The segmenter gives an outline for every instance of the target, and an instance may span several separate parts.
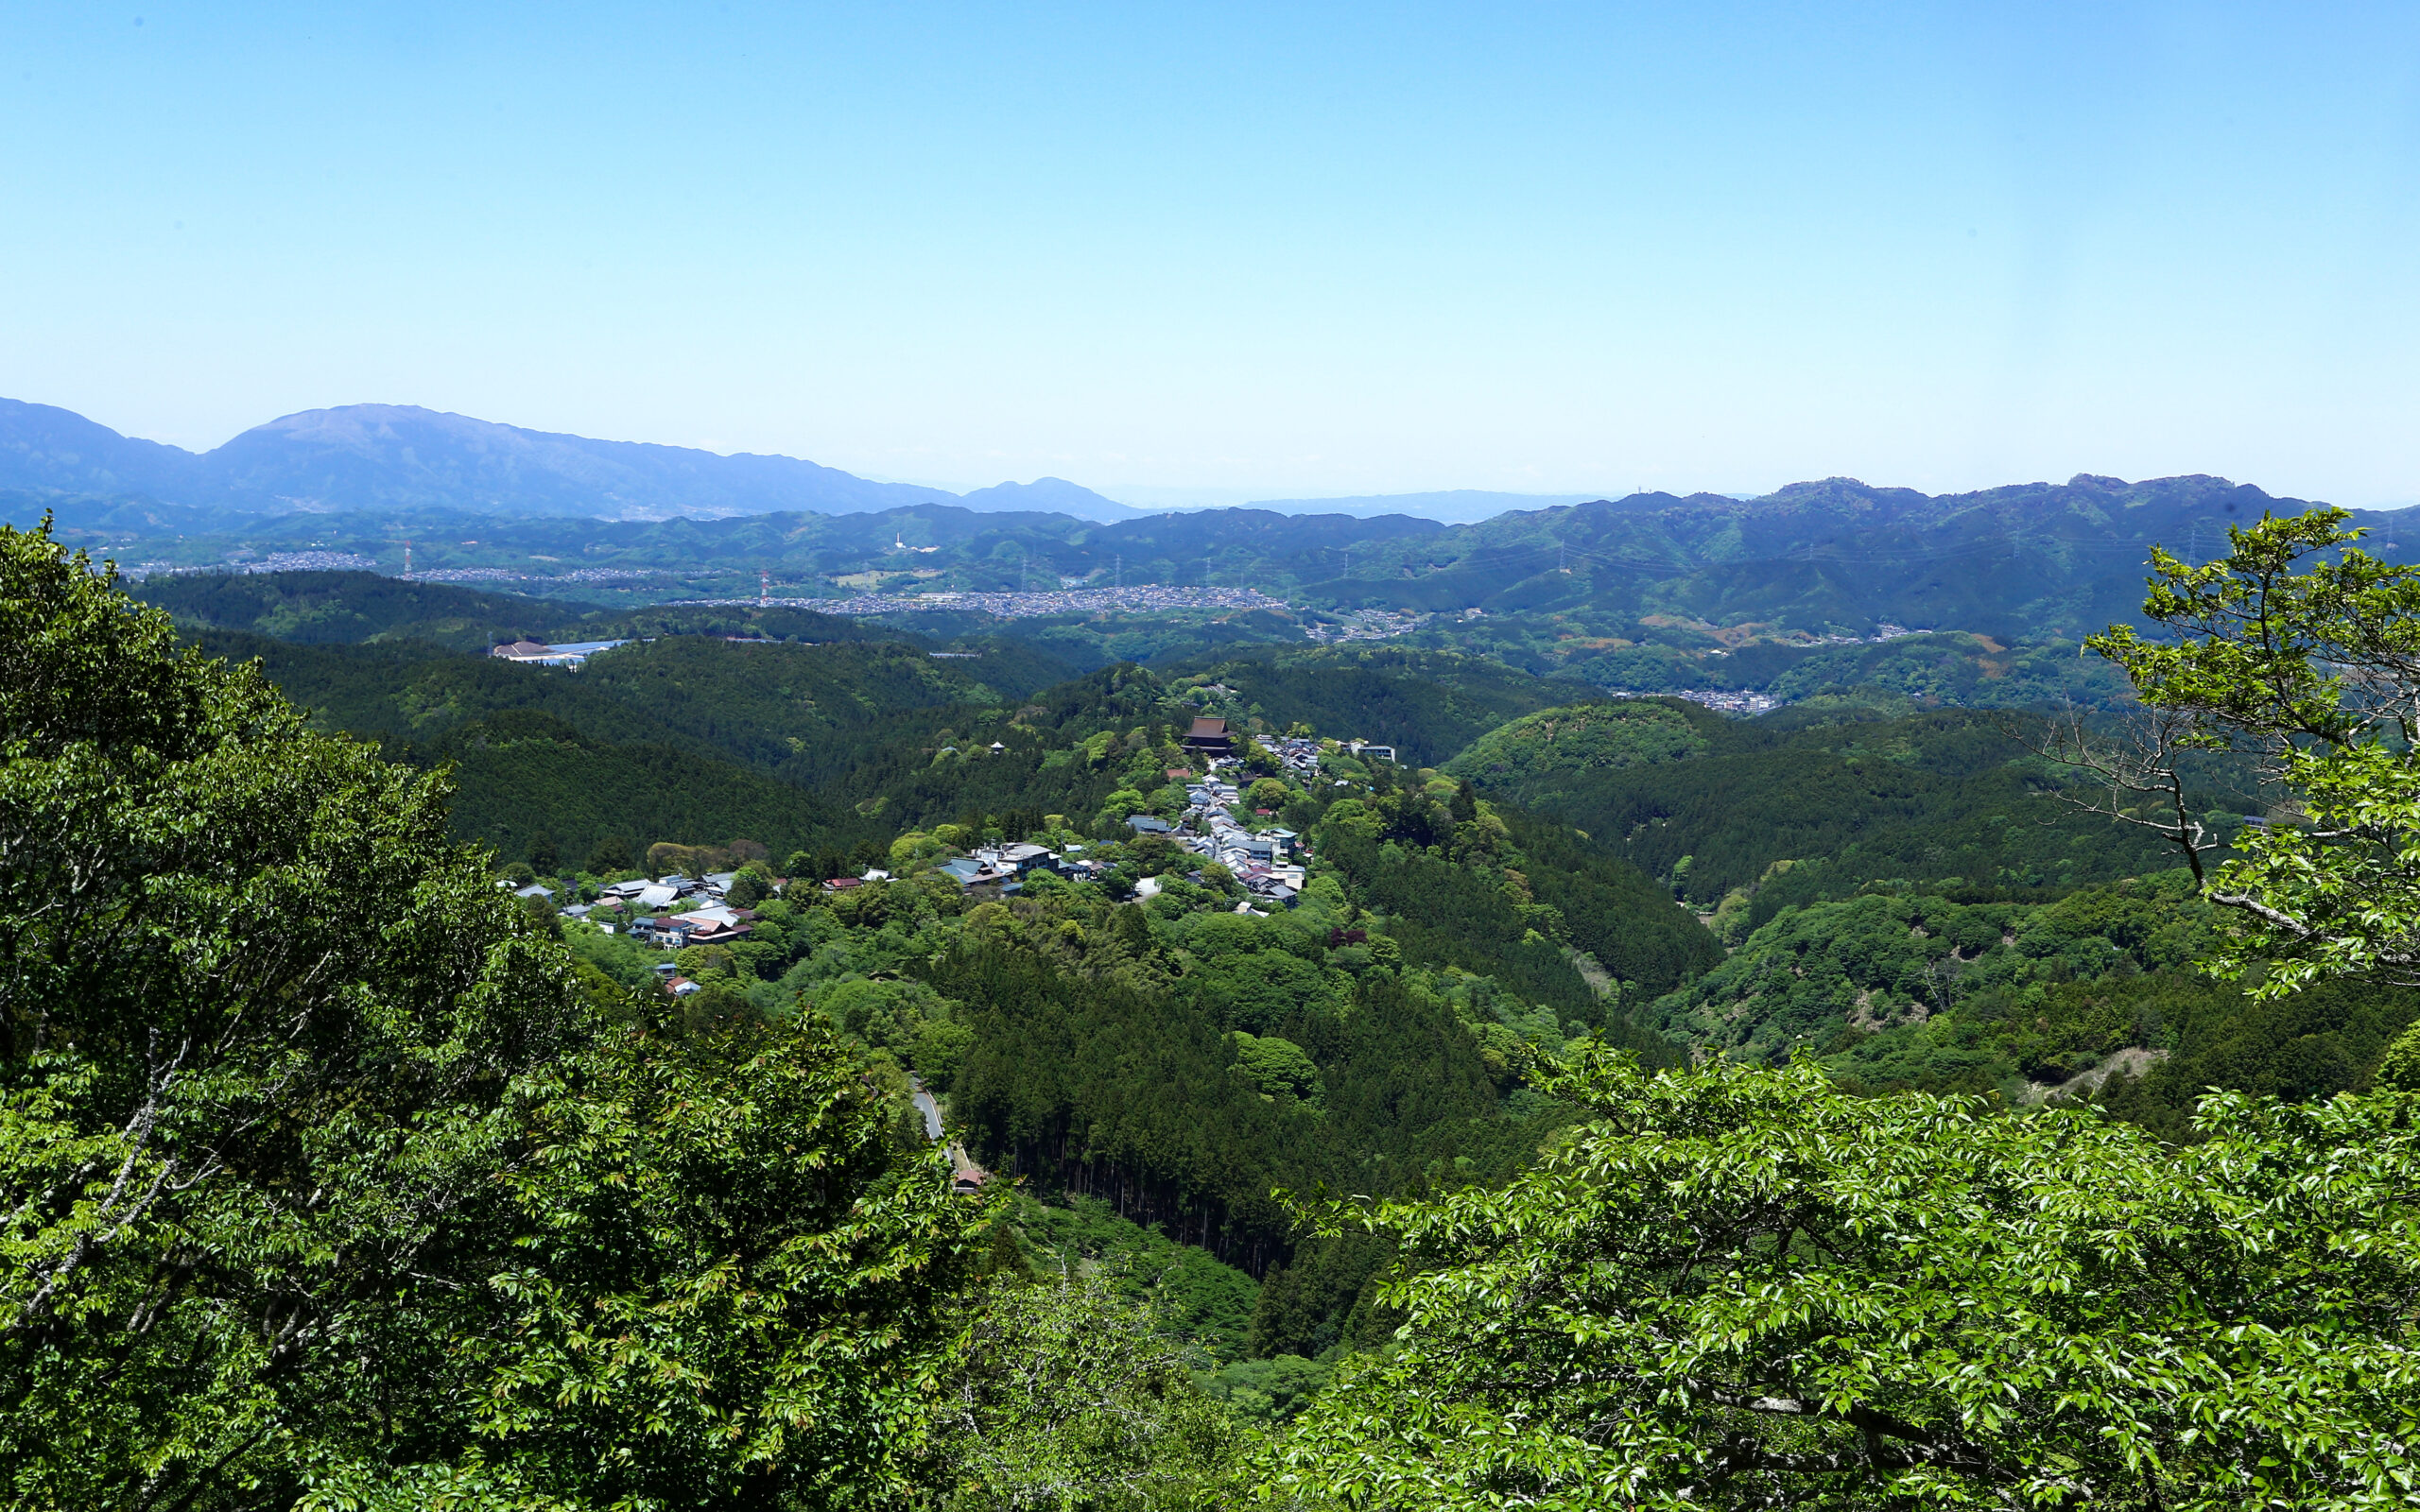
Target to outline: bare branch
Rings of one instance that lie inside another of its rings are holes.
[[[164,1161],[143,1194],[123,1211],[118,1211],[154,1127],[165,1097],[193,1044],[188,1037],[165,1068],[159,1067],[156,1055],[157,1034],[154,1030],[147,1058],[152,1067],[147,1097],[120,1134],[129,1146],[112,1188],[100,1205],[94,1225],[80,1232],[70,1251],[52,1267],[37,1289],[20,1307],[15,1326],[24,1327],[46,1312],[54,1296],[94,1252],[149,1211],[178,1168],[174,1160]]]

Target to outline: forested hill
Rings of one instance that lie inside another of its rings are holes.
[[[2058,803],[2067,774],[2027,750],[2022,726],[1948,711],[1878,719],[1847,694],[1743,723],[1686,703],[1556,696],[1466,657],[1390,651],[1227,656],[1190,669],[1110,665],[1037,689],[897,639],[785,643],[666,635],[559,672],[397,639],[310,644],[188,627],[312,697],[308,718],[43,539],[1,530],[3,785],[12,821],[5,1149],[19,1202],[1,1429],[26,1505],[1227,1505],[1307,1468],[1321,1503],[1394,1485],[1441,1508],[1518,1491],[1593,1507],[1616,1485],[1669,1504],[1875,1505],[1907,1495],[2108,1506],[2343,1505],[2401,1496],[2411,1285],[2416,993],[2342,981],[2263,998],[2195,970],[2232,948],[2195,888]],[[1235,742],[1208,786],[1195,718],[1225,718]],[[2215,758],[2192,777],[2195,809],[2241,800]],[[1329,717],[1406,759],[1324,739]]]
[[[2083,1075],[2104,1100],[2144,1095],[2142,1117],[2174,1117],[2190,1067],[2306,1090],[2356,1083],[2401,1008],[2312,1009],[2310,1063],[2294,1070],[2264,1048],[2293,1022],[2174,982],[2180,961],[2140,928],[2028,914],[2175,865],[2145,832],[2076,813],[2056,797],[2070,778],[2032,754],[2021,717],[1916,706],[1870,683],[1826,693],[1821,658],[1850,676],[1930,665],[2029,676],[2019,659],[1905,643],[1827,651],[1745,647],[1739,660],[1789,655],[1810,684],[1801,702],[1756,719],[1731,718],[1678,699],[1598,699],[1574,681],[1530,676],[1485,656],[1409,645],[1250,647],[1070,677],[1025,642],[959,642],[975,653],[935,658],[929,642],[852,623],[740,611],[736,627],[803,636],[771,644],[671,632],[598,656],[579,672],[510,664],[416,640],[508,614],[560,613],[593,628],[592,610],[465,590],[344,575],[165,581],[153,592],[189,620],[249,627],[195,631],[210,649],[253,657],[321,726],[378,740],[392,756],[453,771],[456,833],[550,873],[667,845],[749,854],[820,875],[883,863],[905,833],[1022,836],[1056,827],[1123,855],[1126,815],[1182,810],[1180,734],[1204,713],[1271,739],[1290,730],[1392,745],[1402,766],[1332,754],[1322,781],[1289,790],[1275,819],[1322,837],[1322,862],[1409,964],[1437,973],[1443,997],[1560,1036],[1575,1021],[1757,1057],[1813,1048],[1852,1083],[2021,1090]],[[1979,910],[2000,920],[2014,962],[1857,946],[1877,931],[1969,931]],[[1464,782],[1523,858],[1497,876],[1455,853],[1466,818],[1444,801]],[[2190,801],[2223,834],[2264,812],[2262,798],[2207,763]],[[2117,971],[2169,985],[2076,990]],[[2027,1039],[2006,1028],[2021,1005],[2048,1026]],[[1455,998],[1457,971],[1495,985]],[[1944,970],[1968,981],[1945,998]]]
[[[2085,475],[1940,497],[1841,478],[1793,485],[1758,499],[1652,494],[1508,513],[1477,524],[1226,510],[1102,523],[1044,512],[984,513],[942,502],[841,516],[792,512],[713,520],[619,521],[417,509],[265,519],[216,533],[164,507],[98,496],[49,501],[71,510],[70,538],[128,562],[205,567],[316,552],[398,573],[412,541],[417,570],[630,609],[671,598],[754,598],[765,575],[779,596],[838,599],[849,593],[1057,590],[1062,584],[1250,588],[1286,600],[1291,617],[1246,629],[1258,639],[1383,632],[1623,687],[1761,686],[1787,667],[1726,661],[1757,648],[1805,650],[1901,627],[1983,636],[2000,647],[2075,639],[2138,610],[2144,563],[2153,543],[2192,558],[2217,554],[2228,529],[2306,503],[2204,475],[2137,481]],[[2410,560],[2420,542],[2399,513],[2357,516],[2386,560]],[[47,507],[40,495],[22,493],[0,504],[16,516]],[[1366,612],[1396,617],[1382,627],[1353,618]],[[1095,661],[1134,655],[1131,644]]]
[[[1939,497],[1841,478],[1797,484],[1758,499],[1654,494],[1508,515],[1418,541],[1364,549],[1353,574],[1328,588],[1352,600],[1428,609],[1586,609],[1597,613],[1786,629],[1872,628],[1879,623],[1975,631],[2006,639],[2083,635],[2139,611],[2144,558],[2153,542],[2198,561],[2223,551],[2227,527],[2311,507],[2218,477],[2191,476],[2134,482],[2082,474],[2064,484],[2028,484]],[[2403,542],[2397,515],[2363,517],[2382,529],[2373,544],[2395,560],[2420,553],[2420,536]]]
[[[1728,905],[1759,924],[1789,904],[1850,894],[1876,880],[1992,888],[2062,888],[2173,867],[2178,855],[2147,831],[2078,812],[2056,798],[2071,779],[2028,746],[2043,730],[2032,718],[1961,711],[1796,727],[1790,718],[1732,721],[1678,699],[1642,699],[1566,705],[1507,722],[1447,762],[1445,770],[1585,831],[1709,911]],[[2196,809],[2222,834],[2261,813],[2261,799],[2212,766],[2206,786],[2189,793]]]

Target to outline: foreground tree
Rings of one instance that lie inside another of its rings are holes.
[[[899,1150],[882,1105],[820,1022],[696,1034],[573,969],[496,891],[480,858],[447,840],[442,781],[380,763],[368,748],[312,733],[257,674],[177,649],[171,627],[47,538],[0,528],[0,1502],[43,1507],[857,1505],[901,1488],[980,1212],[951,1196],[945,1158]]]
[[[2228,555],[2196,567],[2154,548],[2148,636],[2119,626],[2086,643],[2128,672],[2142,711],[2123,730],[2073,725],[2059,754],[2094,774],[2106,813],[2160,830],[2179,846],[2213,902],[2228,909],[2239,927],[2210,969],[2225,977],[2247,977],[2255,994],[2278,995],[2329,975],[2360,974],[2420,983],[2420,569],[2384,564],[2355,547],[2344,510],[2325,508],[2231,529]],[[2228,840],[2197,810],[2187,765],[2200,751],[2248,757],[2272,796],[2273,822],[2247,827]]]
[[[1316,1402],[1268,1467],[1278,1491],[1380,1508],[1616,1508],[1996,1506],[2106,1508],[2376,1507],[2411,1505],[2420,1373],[2411,1300],[2420,1283],[2420,1144],[2402,1093],[2298,1108],[2230,1094],[2204,1102],[2198,1145],[2179,1150],[2085,1110],[2008,1117],[1969,1099],[1842,1096],[1811,1064],[1782,1070],[1715,1065],[1658,1075],[1600,1057],[1547,1078],[1545,1088],[1592,1115],[1535,1168],[1501,1190],[1462,1192],[1434,1202],[1329,1205],[1318,1212],[1320,1232],[1382,1235],[1402,1257],[1377,1299],[1407,1315],[1395,1351],[1360,1361]]]
[[[1400,1257],[1378,1299],[1407,1315],[1398,1350],[1338,1382],[1270,1459],[1276,1486],[1369,1507],[1905,1507],[2351,1508],[2412,1505],[2420,1385],[2412,1298],[2420,1293],[2420,1030],[2391,1049],[2376,1093],[2303,1107],[2229,1093],[2204,1098],[2185,1149],[2081,1108],[2006,1115],[1975,1100],[1843,1097],[1811,1063],[1780,1070],[1715,1064],[1656,1077],[1599,1057],[1548,1075],[1546,1088],[1592,1116],[1509,1187],[1426,1203],[1328,1206],[1321,1230],[1378,1234]],[[2155,552],[2149,637],[2118,627],[2090,644],[2128,670],[2142,699],[2134,739],[2078,724],[2060,754],[2095,773],[2112,816],[2163,829],[2238,926],[2212,969],[2273,996],[2330,974],[2420,978],[2420,577],[2353,550],[2341,510],[2236,529],[2227,558],[2198,568]],[[2188,774],[2213,752],[2251,758],[2274,793],[2270,824],[2249,826],[2226,855]]]
[[[970,1347],[940,1400],[936,1482],[948,1487],[944,1503],[953,1512],[1181,1512],[1240,1501],[1239,1460],[1251,1434],[1223,1404],[1205,1396],[1190,1371],[1203,1362],[1177,1341],[1155,1306],[1125,1301],[1094,1278],[1026,1280],[1005,1274],[975,1298]]]

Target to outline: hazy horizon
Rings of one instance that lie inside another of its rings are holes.
[[[2420,495],[2420,296],[2410,268],[2420,181],[2420,11],[2392,7],[1594,7],[1487,14],[1376,7],[873,11],[741,5],[580,16],[444,5],[391,12],[17,8],[0,21],[13,78],[0,112],[13,147],[0,249],[0,391],[199,452],[273,416],[354,403],[412,404],[546,432],[800,456],[873,478],[1068,479],[1105,494],[1240,501],[1479,490],[1512,493],[1752,492],[1834,474],[1940,493],[2070,474],[2222,474],[2282,494],[2375,508]]]
[[[1392,493],[1277,496],[1259,490],[1208,489],[1127,484],[1096,485],[1081,479],[1064,479],[1113,502],[1153,513],[1246,507],[1274,508],[1333,505],[1344,512],[1372,513],[1398,511],[1451,523],[1473,522],[1510,509],[1548,507],[1600,499],[1616,500],[1639,492],[1661,491],[1683,497],[1704,494],[1743,500],[1765,496],[1789,484],[1821,481],[1812,476],[1789,479],[1768,490],[1748,490],[1692,487],[1651,489],[1648,486],[1549,492],[1457,488],[1409,490]],[[939,493],[961,496],[1003,485],[1028,485],[1055,476],[1049,473],[1028,478],[995,478],[987,482],[897,476],[868,472],[857,474],[872,482],[930,489]],[[2348,505],[2376,511],[2389,511],[2413,507],[2413,500]],[[681,443],[652,442],[643,437],[595,437],[582,439],[669,445]],[[1983,487],[1990,488],[2061,480],[2009,478]],[[1908,487],[1887,478],[1860,478],[1862,482],[1880,488]],[[513,423],[482,415],[460,418],[507,425]],[[301,411],[262,421],[263,427],[308,411]],[[2263,487],[2272,496],[2300,497],[2276,489]],[[2261,487],[2258,479],[2234,478],[2229,481]],[[0,395],[0,400],[31,403],[14,395]],[[215,448],[180,448],[199,454]],[[1433,505],[1455,504],[1459,508],[1435,508]],[[1309,508],[1296,507],[1290,512],[1312,512]],[[156,440],[160,438],[133,437],[137,439]],[[740,455],[733,452],[717,452],[720,455]],[[2340,500],[2317,500],[2325,503],[2345,503]]]

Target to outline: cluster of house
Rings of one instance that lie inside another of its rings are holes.
[[[621,931],[644,943],[676,950],[691,944],[726,943],[745,936],[754,916],[751,910],[732,906],[725,901],[738,873],[725,872],[692,878],[676,873],[658,880],[637,879],[605,885],[596,903],[572,903],[558,910],[562,918],[587,919],[610,930]],[[553,890],[540,884],[519,888],[516,897],[554,900]]]
[[[1317,776],[1320,768],[1321,748],[1318,742],[1307,738],[1290,737],[1274,742],[1271,748],[1287,771],[1305,782]]]
[[[1197,781],[1190,768],[1168,768],[1167,780],[1186,783],[1187,808],[1175,823],[1149,815],[1133,815],[1127,823],[1135,833],[1167,834],[1182,849],[1226,868],[1247,891],[1270,903],[1291,907],[1307,880],[1295,832],[1276,826],[1254,828],[1237,821],[1231,812],[1244,800],[1231,738],[1222,718],[1197,718],[1184,744],[1203,760],[1204,775]],[[565,918],[585,919],[646,944],[670,950],[734,941],[750,934],[754,913],[726,902],[738,872],[726,872],[692,878],[677,874],[654,880],[636,879],[606,885],[596,903],[573,903],[558,910]],[[995,899],[1021,889],[1025,878],[1044,869],[1073,880],[1098,880],[1108,864],[1085,857],[1081,844],[1057,850],[1028,842],[981,848],[936,868],[972,897]],[[1322,747],[1313,740],[1288,737],[1270,746],[1287,771],[1305,779],[1317,775]],[[862,875],[823,881],[823,890],[838,893],[888,879],[890,873],[874,868]],[[666,965],[667,986],[677,995],[700,989]],[[536,884],[518,889],[516,896],[554,901],[554,889]],[[1393,756],[1391,748],[1353,742],[1352,749]]]
[[[1230,812],[1243,801],[1242,788],[1227,775],[1238,765],[1235,759],[1199,744],[1204,726],[1218,727],[1208,733],[1223,736],[1223,720],[1197,720],[1189,746],[1204,751],[1205,774],[1197,782],[1189,769],[1168,769],[1168,780],[1186,782],[1187,809],[1175,825],[1151,816],[1134,816],[1127,822],[1139,833],[1167,833],[1182,849],[1226,867],[1249,892],[1283,906],[1293,906],[1305,882],[1305,868],[1292,856],[1300,837],[1290,830],[1273,826],[1254,829],[1238,822]],[[1314,771],[1319,748],[1310,741],[1287,741],[1282,746],[1307,747]]]
[[[1177,844],[1226,867],[1247,891],[1283,906],[1293,907],[1305,883],[1305,868],[1292,857],[1298,835],[1280,827],[1250,832],[1221,812],[1215,812],[1206,818],[1206,833],[1196,836],[1178,836]]]
[[[1084,847],[1073,844],[1061,852],[1030,842],[978,848],[968,855],[941,865],[935,870],[954,880],[970,897],[997,898],[1020,890],[1025,878],[1043,870],[1074,880],[1097,880],[1107,868],[1106,864],[1083,857]]]

